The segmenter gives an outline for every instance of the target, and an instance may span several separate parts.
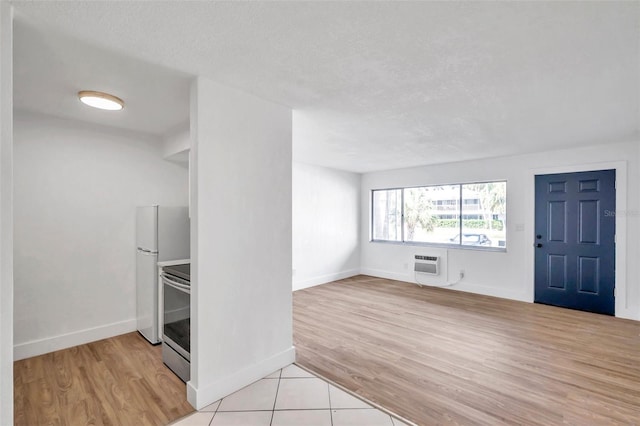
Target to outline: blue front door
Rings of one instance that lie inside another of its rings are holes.
[[[535,177],[535,302],[592,312],[613,315],[615,311],[614,297],[615,275],[615,170],[559,174],[541,175]]]

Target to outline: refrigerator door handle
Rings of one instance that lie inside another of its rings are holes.
[[[153,251],[146,249],[144,249],[138,246],[137,251],[144,255],[154,255],[154,256],[158,254],[158,252],[157,251]]]

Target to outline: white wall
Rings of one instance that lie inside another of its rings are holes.
[[[191,144],[189,130],[189,125],[188,123],[183,126],[181,126],[163,137],[163,143],[162,154],[165,159],[189,166],[188,165],[188,161],[190,145]]]
[[[534,174],[617,168],[617,210],[632,213],[616,217],[617,234],[616,285],[618,292],[616,300],[616,316],[640,319],[637,308],[640,304],[640,279],[638,266],[640,233],[640,197],[635,185],[640,180],[638,142],[630,142],[526,155],[412,168],[364,174],[362,178],[361,209],[361,273],[413,282],[412,254],[433,251],[428,248],[384,243],[369,242],[370,210],[370,190],[378,188],[498,180],[507,180],[507,252],[492,252],[464,249],[448,249],[449,280],[454,282],[460,269],[465,269],[465,279],[455,289],[527,301],[533,301],[533,238]]]
[[[292,179],[291,110],[199,77],[192,87],[191,133],[192,205],[192,326],[191,379],[187,387],[188,401],[199,409],[295,360],[295,354],[292,344],[292,294],[291,290],[292,228]]]
[[[8,2],[0,2],[0,425],[13,425],[13,207],[12,194],[13,190],[12,163],[13,140],[12,135],[13,88],[12,81],[13,33],[13,8]]]
[[[353,173],[300,163],[293,163],[293,291],[336,280],[359,274],[360,268],[359,212],[360,208],[360,174]]]
[[[17,113],[15,119],[15,266],[15,358],[19,359],[130,331],[135,330],[135,208],[140,204],[186,205],[188,194],[188,171],[183,167],[162,159],[162,142],[151,137],[118,130],[40,115]]]

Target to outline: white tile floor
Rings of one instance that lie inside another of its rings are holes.
[[[377,409],[306,371],[292,364],[230,395],[215,403],[172,424],[174,426],[360,426],[398,426],[407,424]]]

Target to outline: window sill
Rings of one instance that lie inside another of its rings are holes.
[[[453,244],[435,243],[407,242],[396,241],[376,240],[370,240],[369,243],[376,243],[388,245],[396,245],[416,247],[424,247],[444,249],[465,250],[479,251],[488,252],[499,252],[506,253],[508,248],[504,247],[497,247],[477,246]]]

